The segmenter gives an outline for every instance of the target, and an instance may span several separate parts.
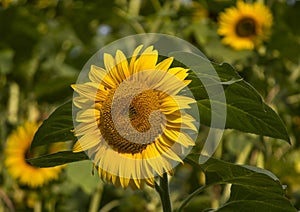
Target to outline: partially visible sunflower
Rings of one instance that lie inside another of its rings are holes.
[[[129,62],[122,51],[118,50],[115,57],[109,54],[104,54],[104,63],[105,69],[92,65],[89,74],[89,81],[85,83],[72,85],[77,94],[72,101],[79,110],[74,120],[79,124],[75,126],[75,134],[79,139],[73,148],[74,152],[86,151],[93,161],[101,178],[117,186],[137,188],[142,188],[145,183],[154,187],[154,177],[165,172],[171,175],[175,165],[181,162],[185,150],[194,145],[194,142],[186,131],[197,131],[193,117],[182,110],[190,108],[190,104],[195,102],[193,98],[178,95],[191,81],[186,80],[188,69],[177,67],[170,68],[174,58],[168,58],[158,63],[158,52],[151,46],[147,48],[140,54],[143,47],[142,45],[135,49]]]
[[[3,8],[5,9],[9,7],[9,6],[12,2],[12,0],[1,0],[1,2],[0,3],[1,3]]]
[[[19,184],[30,186],[28,187],[35,188],[40,187],[46,184],[50,181],[58,178],[60,173],[63,166],[59,166],[48,168],[42,168],[34,167],[25,160],[31,157],[29,150],[35,133],[39,127],[39,123],[30,122],[26,122],[24,125],[19,127],[8,137],[6,145],[5,154],[5,160],[4,162],[10,175],[15,179],[21,183]]]
[[[233,48],[237,50],[246,49],[252,50],[256,46],[260,44],[269,37],[271,27],[273,18],[269,8],[260,2],[256,2],[252,4],[245,3],[241,1],[237,1],[237,7],[232,7],[225,10],[225,12],[222,12],[219,17],[219,26],[218,33],[222,36],[224,36],[222,40],[223,44],[229,45]]]

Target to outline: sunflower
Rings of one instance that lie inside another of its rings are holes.
[[[73,148],[74,152],[85,151],[92,160],[101,178],[106,181],[125,188],[129,186],[134,189],[141,189],[145,183],[153,187],[155,176],[165,173],[172,175],[174,166],[181,162],[187,150],[193,146],[195,141],[189,136],[197,131],[194,118],[184,110],[192,107],[189,105],[195,102],[193,98],[179,95],[191,81],[185,80],[189,70],[181,67],[170,67],[173,62],[173,58],[169,57],[158,63],[158,52],[151,46],[142,51],[143,46],[139,45],[133,52],[129,62],[122,51],[117,50],[115,57],[105,53],[103,59],[105,68],[92,65],[90,69],[88,82],[71,85],[76,93],[73,99],[74,104],[78,110],[75,117],[75,135],[79,138]]]
[[[39,124],[32,122],[26,122],[24,125],[19,127],[8,137],[6,145],[5,154],[6,157],[4,162],[10,175],[17,180],[22,184],[34,188],[40,187],[50,181],[58,178],[60,173],[63,166],[59,166],[48,168],[41,168],[35,167],[29,164],[26,160],[32,156],[29,151],[31,143],[33,139],[35,133],[39,126]]]
[[[256,46],[260,44],[269,37],[270,31],[272,24],[272,15],[268,7],[258,1],[252,4],[245,3],[241,1],[237,1],[237,7],[228,8],[220,14],[219,19],[219,26],[218,33],[222,36],[224,36],[222,40],[223,44],[229,45],[233,48],[237,50],[246,49],[252,50]]]

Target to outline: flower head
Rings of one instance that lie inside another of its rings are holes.
[[[178,94],[191,82],[186,79],[188,70],[181,67],[170,68],[174,58],[168,58],[158,63],[158,52],[151,46],[147,48],[141,53],[143,46],[138,46],[134,51],[129,62],[122,51],[118,50],[114,58],[111,54],[104,54],[104,68],[92,65],[89,74],[89,81],[81,84],[71,85],[77,94],[73,100],[75,106],[79,109],[75,118],[75,134],[78,138],[78,142],[74,145],[73,152],[85,151],[93,161],[101,178],[118,186],[137,188],[142,188],[145,183],[154,187],[154,177],[165,172],[171,174],[175,165],[181,162],[184,150],[194,145],[193,141],[186,131],[197,131],[193,117],[182,110],[189,108],[194,99]]]
[[[229,45],[233,48],[237,50],[246,49],[252,50],[255,46],[259,45],[263,41],[267,39],[270,33],[270,29],[272,25],[272,15],[268,7],[261,3],[257,2],[250,4],[238,1],[236,7],[229,8],[220,14],[219,19],[219,25],[218,33],[223,36],[222,42],[227,45]]]
[[[14,179],[18,180],[21,184],[26,185],[32,188],[36,188],[44,185],[50,181],[58,178],[60,173],[63,166],[59,166],[48,168],[42,168],[34,167],[25,160],[30,158],[32,153],[29,151],[31,143],[33,139],[35,133],[39,126],[39,124],[31,122],[27,122],[22,126],[18,127],[8,138],[6,145],[5,154],[6,157],[4,162],[10,174]]]

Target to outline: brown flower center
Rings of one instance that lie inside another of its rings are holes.
[[[238,22],[235,29],[236,33],[239,37],[249,37],[253,36],[257,34],[256,27],[256,21],[252,18],[247,17],[238,21]]]
[[[100,110],[100,118],[98,126],[103,137],[108,144],[115,150],[121,153],[129,153],[133,154],[142,152],[146,148],[148,144],[153,143],[158,136],[163,132],[162,125],[164,121],[164,115],[159,110],[160,106],[159,101],[159,92],[154,90],[143,90],[142,92],[138,92],[140,88],[132,84],[130,85],[125,85],[118,89],[117,93],[115,88],[110,91]],[[131,98],[132,100],[127,108],[126,105]],[[136,95],[131,95],[134,93],[139,93]]]

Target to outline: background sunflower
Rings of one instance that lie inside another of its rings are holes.
[[[236,7],[227,8],[225,11],[220,14],[219,19],[219,25],[218,33],[223,36],[222,42],[227,45],[228,45],[237,50],[246,49],[252,50],[256,46],[260,44],[268,38],[270,33],[270,29],[272,25],[272,15],[268,7],[258,1],[252,4],[248,3],[244,3],[243,1],[238,1]]]
[[[58,179],[60,173],[63,167],[64,166],[59,166],[48,168],[42,168],[34,167],[25,160],[33,157],[30,147],[34,135],[39,126],[39,124],[31,122],[25,122],[24,126],[20,126],[8,137],[5,150],[5,159],[4,164],[5,164],[10,175],[21,184],[29,186],[31,188],[35,188],[40,187],[46,184],[52,180]]]

